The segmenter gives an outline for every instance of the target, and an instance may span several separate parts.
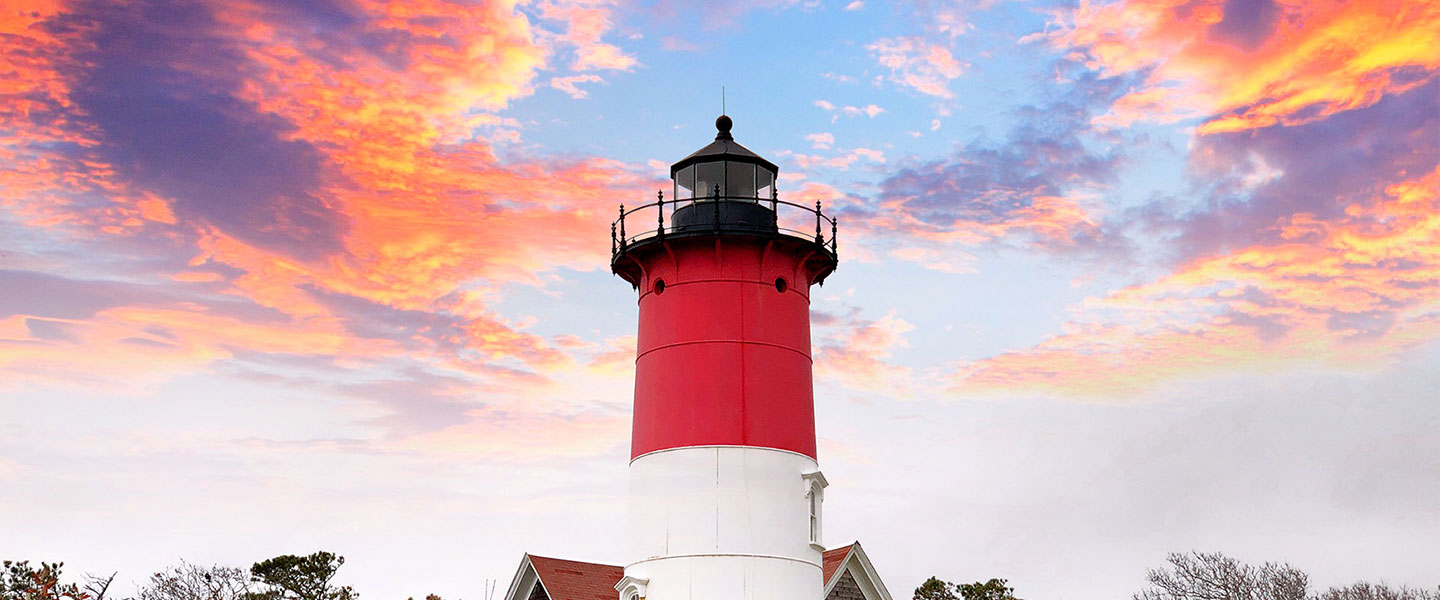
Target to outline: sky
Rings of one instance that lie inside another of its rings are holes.
[[[621,565],[636,316],[633,290],[608,272],[608,227],[620,203],[641,204],[668,187],[668,165],[711,141],[723,95],[736,140],[779,165],[781,199],[822,203],[839,218],[840,269],[812,297],[819,455],[828,480],[825,539],[833,546],[860,539],[896,599],[933,574],[956,582],[1006,577],[1024,598],[1128,598],[1169,552],[1220,551],[1248,561],[1290,561],[1323,587],[1362,579],[1430,587],[1440,584],[1440,10],[1431,0],[1051,0],[889,4],[873,0],[535,0],[529,1],[5,0],[0,18],[0,558],[65,561],[68,572],[116,573],[122,593],[179,560],[244,567],[277,554],[331,550],[348,558],[339,578],[366,597],[483,600],[486,579],[508,585],[523,552]]]

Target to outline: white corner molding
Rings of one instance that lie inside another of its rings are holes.
[[[535,586],[540,585],[537,573],[530,559],[530,555],[526,553],[522,557],[520,565],[504,598],[508,600],[525,600],[530,596]]]
[[[626,575],[614,586],[619,594],[618,600],[644,600],[647,595],[647,588],[649,579],[630,576]]]

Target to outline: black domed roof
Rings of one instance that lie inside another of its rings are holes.
[[[734,141],[730,131],[733,125],[732,119],[725,114],[716,119],[717,136],[713,142],[689,155],[672,165],[671,172],[672,177],[681,169],[696,163],[722,161],[729,161],[756,164],[778,174],[778,166]]]

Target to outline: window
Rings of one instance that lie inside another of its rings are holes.
[[[809,544],[816,549],[823,551],[823,491],[828,485],[823,475],[818,471],[803,474],[802,478],[805,486],[805,499],[808,515]]]
[[[807,500],[809,511],[809,541],[813,543],[819,543],[820,537],[819,506],[819,501],[817,490],[812,489],[807,496]]]

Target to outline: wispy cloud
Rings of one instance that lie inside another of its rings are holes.
[[[588,97],[588,92],[578,87],[579,83],[603,83],[605,79],[593,74],[578,75],[565,77],[555,77],[550,80],[550,86],[565,93],[575,99],[583,99]]]
[[[887,111],[883,108],[874,104],[869,104],[864,106],[838,105],[825,100],[816,100],[813,105],[820,108],[825,111],[832,114],[831,123],[836,122],[840,116],[855,117],[863,115],[872,118]]]
[[[891,81],[926,95],[947,99],[955,98],[949,87],[949,82],[960,77],[969,64],[955,57],[946,46],[917,37],[883,38],[866,46],[873,54],[879,64],[889,69]]]
[[[1193,174],[1208,197],[1189,214],[1176,218],[1156,218],[1162,211],[1143,208],[1135,213],[1148,229],[1169,232],[1160,243],[1176,252],[1176,268],[1160,277],[1099,295],[1077,307],[1066,332],[1031,347],[970,363],[957,375],[956,386],[969,389],[1032,389],[1121,399],[1167,382],[1197,378],[1223,372],[1279,370],[1307,366],[1368,370],[1440,335],[1440,147],[1440,83],[1434,82],[1366,107],[1305,124],[1205,136],[1192,154]],[[1267,165],[1264,177],[1252,177],[1256,155]]]

